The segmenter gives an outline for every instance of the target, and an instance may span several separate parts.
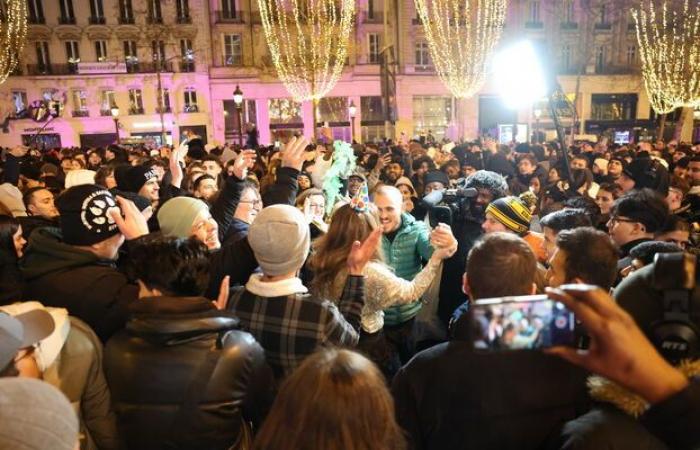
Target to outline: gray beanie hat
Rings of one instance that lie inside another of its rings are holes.
[[[57,389],[47,383],[38,380],[25,378],[2,378],[0,382],[0,448],[18,450],[74,450],[78,441],[79,424],[75,412],[66,397]]]
[[[289,205],[274,205],[265,208],[260,212],[250,226],[248,233],[248,241],[262,270],[265,275],[276,276],[291,273],[301,268],[306,260],[310,247],[310,230],[302,212]]]
[[[175,197],[165,202],[158,211],[157,216],[161,231],[166,237],[188,238],[191,234],[192,226],[198,214],[204,211],[208,212],[209,208],[203,201],[189,197]]]

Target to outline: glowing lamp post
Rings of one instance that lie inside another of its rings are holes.
[[[239,141],[240,147],[243,148],[242,123],[242,111],[243,97],[243,93],[240,89],[239,85],[237,85],[235,90],[233,93],[233,98],[234,102],[237,112],[238,123]]]
[[[116,139],[116,143],[120,145],[119,126],[119,109],[116,105],[111,108],[111,114],[115,124]]]
[[[351,141],[355,141],[355,127],[356,107],[353,100],[351,102],[348,109],[349,109],[349,113],[351,120]]]

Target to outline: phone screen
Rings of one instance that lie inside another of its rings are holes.
[[[490,351],[499,351],[523,349],[539,349],[562,345],[573,347],[578,347],[581,340],[574,314],[561,303],[551,300],[545,295],[531,295],[477,300],[473,304],[473,344],[475,349]]]

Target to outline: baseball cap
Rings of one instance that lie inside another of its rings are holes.
[[[0,313],[0,368],[4,368],[13,360],[19,349],[29,347],[37,343],[47,337],[53,332],[55,325],[53,319],[49,313],[43,310],[34,310],[14,316],[3,313]]]

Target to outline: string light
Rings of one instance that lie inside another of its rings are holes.
[[[437,73],[441,80],[456,98],[468,98],[477,93],[485,81],[487,60],[500,38],[503,29],[507,4],[507,0],[415,0],[416,7],[424,29],[430,52]]]
[[[668,113],[679,107],[700,107],[700,2],[691,10],[688,0],[684,0],[682,8],[670,10],[665,0],[659,18],[653,1],[649,0],[648,5],[632,11],[636,26],[637,38],[640,50],[643,77],[652,108],[658,113]]]
[[[313,100],[315,104],[333,89],[340,77],[347,57],[350,34],[353,26],[355,14],[355,0],[258,0],[263,28],[273,62],[278,76],[294,99],[299,102]]]
[[[26,42],[27,28],[27,4],[26,0],[3,0],[2,2],[4,7],[0,16],[0,84],[4,83],[9,75],[14,71],[19,62],[19,56],[23,49]]]

